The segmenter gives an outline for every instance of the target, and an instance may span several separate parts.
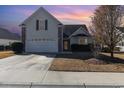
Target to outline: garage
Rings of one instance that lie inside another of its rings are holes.
[[[58,42],[56,41],[30,41],[29,43],[29,40],[26,44],[26,52],[58,52]]]

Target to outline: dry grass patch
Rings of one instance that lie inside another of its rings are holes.
[[[91,58],[86,60],[82,59],[65,58],[60,58],[62,57],[59,58],[55,58],[53,62],[52,63],[51,68],[50,66],[49,70],[54,71],[65,71],[80,72],[124,72],[124,64],[122,63],[109,63],[99,59]]]
[[[114,53],[114,57],[122,59],[124,59],[124,53]],[[108,56],[110,56],[110,53],[101,53]]]
[[[4,52],[0,52],[0,59],[4,58],[15,55],[14,52],[10,51],[2,51]]]

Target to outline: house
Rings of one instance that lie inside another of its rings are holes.
[[[79,45],[77,47],[79,51],[83,50],[83,51],[87,50],[85,48],[81,48],[80,50],[81,45],[87,45],[92,44],[92,38],[89,32],[88,31],[87,27],[85,26],[87,25],[64,25],[63,30],[63,51],[71,51],[74,44],[75,45]]]
[[[121,41],[119,42],[118,43],[116,47],[118,47],[120,52],[124,52],[124,16],[122,16],[121,21],[121,23],[119,27],[116,28],[120,31],[120,32],[122,36],[123,37]]]
[[[118,27],[117,29],[121,31],[121,34],[123,38],[122,39],[117,45],[116,47],[119,47],[120,51],[120,52],[124,52],[124,27]]]
[[[124,39],[118,43],[116,47],[119,47],[121,52],[124,52]]]
[[[24,44],[25,48],[25,52],[56,52],[71,51],[71,45],[74,44],[82,44],[87,45],[91,43],[92,43],[91,35],[89,33],[87,29],[86,25],[65,25],[63,24],[57,19],[47,11],[43,8],[41,7],[29,17],[20,24],[20,26],[22,30],[22,40]]]
[[[10,45],[14,42],[20,42],[20,36],[7,30],[8,29],[0,28],[0,50],[5,50],[8,46],[9,48],[9,44]]]

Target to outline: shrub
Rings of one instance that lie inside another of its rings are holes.
[[[106,52],[109,53],[110,51],[111,50],[107,47],[103,47],[102,50],[102,52]]]
[[[110,52],[110,49],[108,47],[104,47],[103,49],[102,47],[102,52],[108,52],[106,53]],[[120,47],[116,47],[115,46],[114,51],[120,51]]]
[[[10,45],[6,45],[8,46],[5,46],[5,50],[11,50],[11,46]]]
[[[0,51],[3,51],[4,50],[4,46],[2,44],[0,47]]]
[[[14,42],[14,44],[13,42],[11,46],[13,51],[18,54],[18,53],[22,53],[23,51],[23,44],[19,42]]]
[[[71,50],[76,52],[87,51],[91,51],[91,49],[92,49],[90,44],[88,45],[84,45],[72,44],[71,46]]]

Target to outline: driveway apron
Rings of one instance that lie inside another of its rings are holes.
[[[0,81],[1,83],[5,82],[7,83],[12,82],[10,83],[14,82],[18,83],[16,82],[24,83],[29,82],[27,83],[32,82],[41,82],[44,77],[45,73],[46,74],[51,63],[54,58],[55,57],[49,57],[47,54],[46,56],[42,55],[31,54],[29,55],[18,55],[10,57],[3,59],[0,60]]]

